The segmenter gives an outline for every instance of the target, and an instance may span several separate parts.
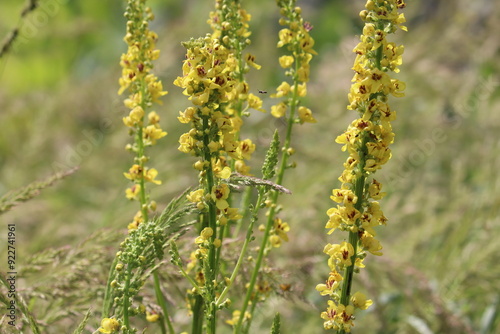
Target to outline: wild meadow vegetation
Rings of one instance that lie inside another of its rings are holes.
[[[101,1],[33,0],[24,2],[5,0],[0,7],[0,105],[0,241],[0,333],[420,333],[500,333],[500,245],[495,238],[500,232],[500,149],[499,4],[488,0],[426,1],[374,0],[365,1],[243,0],[196,1],[156,0]]]

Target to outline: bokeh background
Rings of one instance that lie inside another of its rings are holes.
[[[499,211],[500,205],[500,38],[500,2],[491,0],[408,1],[405,11],[409,32],[396,34],[392,40],[405,45],[404,63],[397,77],[407,83],[406,97],[390,101],[398,115],[392,160],[377,174],[388,195],[380,203],[390,223],[378,231],[385,251],[382,257],[369,256],[355,284],[376,302],[367,312],[360,312],[356,322],[355,333],[499,333],[500,273]],[[124,229],[137,209],[123,197],[128,184],[122,173],[128,169],[132,158],[123,148],[130,140],[121,119],[125,113],[118,91],[119,57],[127,48],[122,39],[125,30],[124,1],[77,0],[41,0],[40,8],[25,18],[17,43],[0,61],[0,195],[78,165],[79,171],[1,216],[1,270],[6,272],[6,224],[17,224],[18,266],[30,268],[18,282],[20,293],[40,293],[31,300],[34,314],[49,323],[46,333],[66,333],[78,323],[88,306],[98,311],[101,305],[90,297],[80,298],[78,293],[102,282],[108,267],[96,265],[103,259],[112,259]],[[303,16],[314,25],[315,51],[306,105],[312,109],[319,123],[297,126],[293,138],[295,169],[289,170],[284,183],[294,194],[282,197],[283,217],[291,226],[290,241],[273,254],[273,278],[277,284],[290,284],[290,291],[275,291],[266,305],[260,308],[254,322],[253,333],[268,333],[272,312],[282,312],[283,333],[322,333],[320,314],[327,302],[313,288],[327,277],[326,256],[321,252],[325,243],[342,241],[340,233],[327,237],[324,227],[331,189],[337,187],[345,155],[334,141],[356,115],[346,109],[354,56],[351,51],[363,26],[357,15],[365,1],[301,1]],[[177,139],[187,129],[175,118],[189,103],[172,82],[180,73],[184,50],[180,42],[209,33],[206,21],[213,1],[150,0],[156,18],[151,28],[160,36],[158,46],[162,54],[155,71],[169,92],[158,112],[169,135],[149,152],[164,184],[151,192],[161,207],[187,187],[197,184],[196,173],[191,169],[192,159],[177,150]],[[277,60],[281,50],[276,49],[279,15],[273,1],[256,0],[243,2],[251,16],[252,44],[248,49],[263,68],[248,75],[252,90],[273,91],[283,78]],[[246,121],[243,133],[259,146],[253,163],[256,171],[275,128],[283,129],[283,124],[266,114],[256,112]],[[19,14],[26,3],[16,0],[0,1],[0,39],[19,23]],[[51,310],[38,307],[51,298],[60,301]],[[89,323],[89,330],[98,326],[98,314]],[[274,101],[265,96],[264,105],[269,108]],[[36,253],[37,265],[28,266]],[[83,278],[66,279],[72,273]],[[64,285],[56,277],[65,277]]]

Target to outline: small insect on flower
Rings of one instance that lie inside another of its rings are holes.
[[[257,91],[261,94],[267,94],[267,91],[259,90]]]
[[[291,284],[280,284],[279,286],[282,291],[284,292],[291,291]]]

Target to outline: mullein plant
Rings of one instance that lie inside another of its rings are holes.
[[[280,185],[283,181],[285,170],[292,165],[287,161],[294,151],[291,145],[292,126],[297,123],[315,122],[310,110],[299,103],[306,94],[306,84],[309,79],[309,63],[314,53],[313,46],[314,42],[308,33],[313,27],[301,19],[301,9],[295,6],[295,1],[277,1],[283,16],[279,23],[288,27],[280,31],[278,47],[287,47],[288,54],[280,58],[279,62],[290,78],[289,82],[283,82],[271,97],[283,99],[270,111],[274,117],[287,119],[287,127],[281,162],[278,167],[279,139],[276,131],[262,168],[262,179],[250,175],[250,170],[244,161],[249,159],[257,147],[248,139],[240,140],[240,131],[243,125],[242,116],[248,115],[250,109],[263,111],[261,98],[251,93],[244,76],[251,68],[260,69],[253,55],[243,53],[243,49],[250,43],[248,25],[251,16],[235,1],[216,1],[216,10],[210,13],[209,23],[214,31],[202,38],[183,43],[187,50],[186,58],[183,64],[183,75],[177,78],[174,84],[184,89],[183,93],[193,104],[180,113],[178,118],[181,123],[190,124],[191,129],[179,138],[179,150],[198,158],[192,167],[199,172],[199,188],[187,194],[187,199],[196,205],[199,211],[198,236],[194,241],[198,249],[191,254],[186,268],[181,259],[175,243],[171,244],[172,261],[193,287],[188,294],[189,306],[193,314],[193,333],[215,333],[217,326],[217,311],[224,307],[230,307],[231,301],[227,296],[237,277],[248,252],[249,243],[254,239],[253,230],[260,209],[268,207],[267,222],[262,228],[264,232],[256,260],[250,260],[253,264],[253,271],[241,309],[234,309],[233,319],[226,321],[233,326],[235,334],[248,332],[253,312],[258,301],[264,300],[271,286],[262,279],[258,282],[265,257],[273,247],[279,247],[282,241],[288,241],[289,225],[276,216],[279,211],[277,203],[279,193],[288,191]],[[238,237],[239,228],[248,221],[246,235],[235,266],[227,276],[225,270],[228,266],[221,255],[222,241],[227,236]],[[249,186],[244,194],[241,209],[236,207],[235,190],[239,186]],[[257,188],[258,198],[251,204],[250,188]]]
[[[197,250],[193,258],[199,265],[195,268],[197,281],[193,287],[192,305],[195,332],[202,332],[202,321],[199,317],[200,310],[204,310],[207,321],[206,333],[215,333],[217,306],[214,302],[218,292],[218,274],[220,266],[219,248],[222,244],[222,230],[229,220],[239,219],[238,209],[229,206],[228,198],[231,192],[227,182],[232,172],[226,157],[239,158],[238,151],[239,144],[234,135],[235,128],[225,107],[237,94],[232,74],[236,70],[237,61],[232,53],[214,37],[208,34],[206,37],[184,43],[187,53],[183,66],[183,76],[176,79],[174,84],[184,89],[184,94],[188,95],[193,105],[180,114],[179,122],[191,124],[191,129],[180,137],[179,150],[197,157],[194,168],[199,171],[199,188],[188,195],[188,200],[196,204],[200,211],[198,231],[200,236],[196,238]]]
[[[279,31],[278,48],[286,48],[286,53],[279,58],[279,65],[285,70],[285,74],[289,79],[282,82],[271,97],[281,100],[270,108],[273,117],[285,119],[286,125],[285,139],[281,149],[281,159],[276,169],[267,169],[268,163],[264,163],[263,170],[263,179],[270,179],[275,177],[273,180],[277,186],[282,186],[286,170],[296,165],[288,161],[295,151],[291,144],[292,132],[294,124],[312,123],[316,122],[311,110],[301,104],[301,99],[306,96],[310,72],[310,61],[316,53],[313,49],[314,41],[309,33],[313,28],[311,24],[303,20],[301,13],[301,8],[296,6],[296,0],[276,0],[281,16],[279,24],[285,27]],[[258,228],[264,232],[242,308],[236,312],[234,333],[248,332],[251,321],[257,302],[266,298],[270,291],[269,283],[262,279],[258,282],[264,259],[272,248],[280,247],[281,243],[288,241],[289,225],[277,216],[282,209],[277,200],[281,191],[276,187],[266,195],[265,206],[269,209],[266,213],[266,223]],[[268,159],[275,159],[278,152],[278,138],[276,133],[267,156]],[[250,312],[246,311],[250,306]],[[276,160],[273,164],[277,164]]]
[[[161,104],[160,98],[168,93],[163,90],[161,81],[152,73],[153,61],[159,57],[160,51],[154,47],[158,38],[156,33],[149,30],[149,23],[154,17],[145,0],[129,0],[125,14],[127,21],[127,30],[124,40],[128,46],[128,50],[121,58],[122,75],[119,81],[120,86],[119,95],[126,91],[130,94],[124,101],[125,106],[130,110],[127,116],[123,118],[124,125],[128,127],[130,135],[134,138],[132,144],[127,144],[126,149],[134,154],[134,164],[123,175],[134,184],[125,191],[126,199],[139,202],[139,209],[128,227],[129,235],[121,245],[110,272],[103,310],[103,318],[99,333],[134,333],[129,317],[139,314],[145,314],[147,310],[143,305],[133,306],[133,298],[143,286],[148,275],[153,272],[157,296],[161,297],[158,274],[154,271],[156,259],[161,259],[163,250],[164,236],[161,229],[149,218],[156,209],[156,202],[151,200],[147,190],[147,184],[161,185],[161,181],[156,178],[158,174],[157,170],[148,166],[149,158],[146,154],[146,148],[154,145],[167,134],[160,126],[160,116],[152,109],[155,104]],[[157,303],[162,306],[165,320],[169,321],[163,301],[160,297]],[[158,320],[158,314],[148,314],[148,320],[153,321]],[[165,324],[161,322],[162,332],[165,333]],[[145,273],[147,267],[151,272]]]
[[[340,177],[341,187],[332,191],[331,199],[338,204],[327,211],[329,218],[326,227],[331,235],[336,229],[348,233],[347,240],[337,244],[327,244],[323,250],[329,257],[328,264],[330,272],[326,282],[315,287],[321,295],[329,297],[327,310],[321,313],[325,329],[332,329],[340,333],[349,333],[354,325],[355,309],[366,310],[373,302],[360,291],[352,292],[353,274],[364,267],[363,261],[368,253],[378,256],[382,255],[380,242],[376,238],[376,226],[385,225],[387,221],[378,202],[385,194],[381,189],[382,185],[372,175],[392,157],[389,146],[394,140],[391,122],[396,118],[396,112],[390,108],[387,102],[390,95],[402,97],[405,83],[390,77],[390,72],[399,72],[398,66],[402,63],[403,46],[387,41],[386,37],[400,29],[406,31],[404,15],[398,11],[406,6],[403,0],[368,0],[360,16],[365,23],[359,44],[352,50],[357,54],[353,68],[355,72],[349,95],[348,109],[357,111],[359,118],[352,121],[345,132],[336,138],[336,142],[343,145],[342,150],[348,152],[349,156],[344,164],[345,169]]]
[[[249,158],[255,147],[249,140],[239,141],[239,135],[243,102],[249,99],[248,86],[243,77],[247,63],[256,66],[252,57],[246,57],[246,64],[242,62],[241,51],[249,34],[246,29],[249,16],[242,10],[230,2],[216,2],[217,11],[212,13],[209,21],[215,33],[183,43],[187,50],[186,59],[183,64],[183,76],[176,79],[174,84],[184,89],[184,93],[194,105],[179,113],[179,122],[191,125],[191,130],[181,136],[179,150],[197,157],[193,167],[199,171],[199,189],[193,191],[187,196],[188,200],[196,204],[200,212],[198,229],[200,234],[195,240],[198,249],[191,256],[190,267],[196,270],[196,282],[188,277],[193,286],[190,302],[193,313],[193,333],[202,333],[203,327],[202,311],[205,315],[207,333],[215,333],[217,324],[216,312],[230,301],[218,303],[219,290],[222,285],[219,276],[221,264],[221,248],[228,222],[237,220],[241,218],[238,208],[230,206],[231,189],[227,181],[238,166],[239,172],[248,173],[243,160]],[[180,266],[178,255],[174,250],[173,262]],[[235,32],[231,27],[238,27]]]

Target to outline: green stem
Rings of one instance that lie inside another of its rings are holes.
[[[271,205],[261,245],[249,285],[237,324],[234,331],[235,334],[239,333],[241,329],[242,323],[254,289],[263,259],[266,254],[266,247],[268,242],[270,231],[274,224],[274,219],[279,192],[273,190],[271,200]],[[298,80],[296,75],[294,78],[294,87],[293,94],[290,105],[290,111],[284,145],[282,149],[282,156],[280,166],[278,171],[276,184],[281,185],[283,181],[285,171],[287,168],[289,154],[288,150],[291,144],[291,137],[294,121],[295,123],[295,114],[298,102]],[[297,73],[299,62],[297,61],[295,65],[296,67],[295,73]]]
[[[357,251],[359,240],[359,234],[349,231],[348,241],[353,247],[354,253],[351,259],[352,264],[345,269],[343,282],[340,299],[340,304],[347,306],[349,303],[353,281],[354,268],[357,257]],[[368,132],[363,132],[363,136],[359,150],[359,160],[360,158],[359,169],[360,175],[355,184],[354,189],[355,195],[358,199],[354,207],[362,214],[365,185],[367,175],[364,169],[366,162],[368,136]],[[383,44],[377,50],[375,56],[375,67],[380,70],[381,68],[381,61],[383,57]],[[378,24],[377,28],[383,30],[384,26],[384,22]],[[345,329],[339,329],[336,334],[345,334]],[[370,100],[378,97],[374,94],[371,94]],[[358,219],[355,223],[356,227],[359,221]]]
[[[352,245],[354,253],[351,257],[351,265],[345,268],[343,283],[341,291],[340,304],[348,307],[353,281],[353,277],[356,259],[357,259],[357,251],[359,239],[359,234],[356,232],[349,231],[348,242]],[[355,195],[358,199],[354,206],[356,210],[358,210],[362,215],[363,207],[364,191],[365,189],[366,173],[364,169],[366,162],[366,158],[367,150],[366,146],[368,139],[368,133],[363,131],[363,137],[361,142],[361,146],[359,150],[359,156],[360,160],[359,165],[359,170],[360,176],[356,180],[354,187],[354,191]],[[339,329],[336,334],[345,334],[344,329]],[[354,226],[358,226],[359,219],[357,220]]]
[[[148,217],[147,198],[146,193],[144,176],[145,168],[144,154],[145,148],[143,138],[143,129],[144,115],[143,120],[138,127],[135,141],[138,145],[137,157],[139,164],[141,170],[143,174],[139,181],[140,189],[139,196],[139,200],[141,205],[141,209],[140,207],[144,223],[148,221]],[[145,82],[141,82],[141,88],[142,96],[146,96],[147,92],[147,88]],[[141,107],[145,112],[146,108],[146,104],[143,99],[141,102]]]
[[[207,287],[207,291],[209,294],[206,301],[207,311],[209,313],[207,318],[208,322],[208,333],[212,334],[216,334],[216,309],[213,305],[209,305],[215,300],[215,284],[214,284],[217,274],[218,269],[217,256],[217,251],[214,245],[214,241],[217,237],[217,228],[216,205],[213,200],[208,202],[208,225],[213,231],[209,248],[208,261],[208,268],[205,268],[205,283]],[[204,159],[209,162],[209,164],[206,170],[206,193],[210,194],[215,183],[214,173],[213,172],[212,161],[209,148],[208,147],[210,140],[209,134],[204,134],[203,138],[204,146]],[[209,129],[209,121],[208,117],[203,117],[203,129]]]
[[[194,297],[196,299],[192,308],[193,316],[193,321],[192,334],[202,334],[203,332],[203,314],[204,302],[203,297],[199,294]]]
[[[250,328],[253,317],[250,317],[248,320],[248,321],[242,329],[242,334],[246,334],[249,333]],[[250,314],[254,314],[257,305],[255,302],[251,307]]]
[[[165,300],[161,290],[159,276],[156,270],[153,274],[154,278],[154,286],[156,298],[159,305],[162,309],[163,313],[162,321],[160,323],[161,329],[163,334],[167,333],[166,332],[165,325],[165,322],[168,327],[169,331],[170,334],[175,334],[175,332],[171,321],[169,315],[168,310],[166,306]]]
[[[130,265],[127,265],[126,279],[125,282],[123,296],[123,325],[127,328],[125,329],[130,330],[129,326],[129,293],[130,283],[131,269]]]
[[[273,225],[273,219],[270,217],[273,217],[275,213],[275,205],[270,210],[264,233],[263,239],[262,239],[259,251],[255,265],[247,291],[243,304],[238,322],[234,329],[234,333],[236,334],[240,333],[241,328],[245,315],[247,309],[251,299],[257,279],[264,256],[271,228]],[[273,199],[277,196],[278,192],[274,191],[273,194]]]
[[[221,305],[235,280],[238,275],[240,269],[247,250],[249,244],[252,240],[253,228],[254,224],[257,219],[256,217],[258,209],[259,209],[261,204],[264,197],[264,190],[261,188],[259,191],[257,202],[252,213],[253,216],[247,229],[246,237],[236,264],[228,283],[216,302],[217,307]]]

